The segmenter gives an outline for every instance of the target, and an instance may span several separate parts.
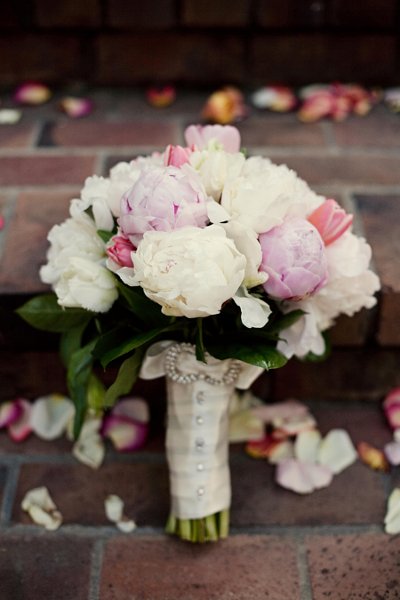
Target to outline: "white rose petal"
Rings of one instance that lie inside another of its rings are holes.
[[[387,512],[384,520],[386,533],[391,534],[396,534],[400,533],[400,488],[395,488],[389,496]]]
[[[349,435],[346,430],[338,429],[334,429],[329,432],[320,445],[318,453],[318,462],[322,465],[329,467],[334,474],[338,474],[356,461],[358,456]]]
[[[316,489],[319,489],[328,486],[332,480],[332,473],[330,469],[324,466],[313,463],[308,463],[289,458],[278,462],[276,473],[276,480],[278,484],[285,488],[300,494],[307,494],[312,492]]]
[[[73,446],[72,453],[78,461],[93,469],[98,469],[101,465],[104,459],[105,453],[105,446],[102,438],[99,432],[101,424],[101,419],[94,417],[90,417],[85,420],[78,439]]]
[[[44,526],[48,530],[55,530],[59,528],[62,522],[62,517],[50,495],[46,487],[38,487],[27,492],[24,497],[21,504],[22,509],[29,514],[32,519],[36,524]]]
[[[241,310],[241,319],[244,326],[250,328],[261,328],[265,326],[269,319],[269,317],[272,311],[268,304],[264,301],[250,294],[244,286],[241,286],[233,297],[234,301]]]
[[[53,440],[59,437],[63,434],[74,417],[75,413],[75,408],[71,400],[63,396],[56,394],[53,394],[37,399],[34,403],[31,410],[30,424],[34,433],[43,440]]]
[[[112,494],[106,497],[105,504],[105,510],[107,518],[112,522],[117,522],[121,520],[123,515],[124,502],[120,497],[114,494]]]
[[[294,450],[296,458],[301,461],[312,462],[317,462],[318,452],[322,438],[320,432],[316,430],[301,431],[296,438],[294,445]]]

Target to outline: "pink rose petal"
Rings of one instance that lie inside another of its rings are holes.
[[[278,463],[276,473],[276,480],[278,484],[285,488],[300,494],[307,494],[312,492],[316,489],[319,489],[327,486],[332,482],[333,474],[329,468],[314,463],[304,462],[289,458],[283,460]]]
[[[17,402],[21,410],[20,415],[18,419],[8,426],[8,431],[9,435],[14,442],[21,442],[27,438],[32,431],[31,424],[30,424],[32,405],[28,400],[23,399],[19,399],[15,402]]]
[[[19,402],[19,399],[15,400],[6,402],[0,405],[0,428],[6,427],[10,425],[14,422],[18,420],[22,413],[22,407]]]
[[[45,85],[41,83],[37,82],[26,82],[18,87],[15,91],[13,97],[14,101],[20,104],[33,105],[39,105],[48,101],[52,95],[50,89]]]
[[[125,398],[119,401],[113,409],[112,412],[113,415],[122,416],[130,418],[133,420],[138,421],[142,423],[148,423],[149,419],[149,410],[146,401],[141,398],[138,397],[134,398]]]
[[[94,105],[93,101],[87,98],[65,97],[59,103],[59,109],[72,118],[79,118],[87,116],[93,111]]]
[[[392,389],[385,398],[383,405],[384,411],[389,424],[392,429],[396,429],[400,427],[400,387]]]
[[[385,445],[384,450],[385,455],[388,461],[391,465],[396,466],[400,465],[400,443],[395,441],[394,441]]]
[[[111,440],[116,450],[123,452],[127,452],[137,450],[143,446],[148,436],[148,425],[142,422],[137,421],[125,416],[116,415],[112,413],[104,418],[101,430],[101,434]]]

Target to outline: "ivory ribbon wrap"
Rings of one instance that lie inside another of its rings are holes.
[[[170,476],[171,514],[179,519],[197,519],[208,516],[230,507],[231,495],[230,476],[228,458],[229,403],[235,388],[247,389],[264,369],[230,359],[221,361],[208,356],[207,364],[197,361],[192,346],[167,341],[156,344],[149,349],[142,365],[140,376],[144,379],[151,379],[166,375],[167,385],[168,416],[166,445]]]

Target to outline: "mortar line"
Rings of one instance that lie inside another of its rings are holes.
[[[8,526],[11,522],[12,514],[18,483],[20,471],[20,467],[17,463],[13,465],[10,465],[7,471],[6,483],[5,483],[3,495],[3,501],[0,513],[0,527]]]
[[[98,600],[100,593],[100,583],[102,566],[103,562],[104,546],[104,540],[98,540],[94,543],[91,555],[91,561],[89,581],[89,587],[88,600]]]
[[[301,600],[313,600],[312,588],[309,570],[308,565],[307,554],[305,546],[303,540],[297,540],[297,563],[299,578],[300,596]]]

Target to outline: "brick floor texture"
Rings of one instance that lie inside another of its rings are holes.
[[[198,600],[202,599],[337,600],[394,600],[400,598],[400,539],[384,533],[383,524],[389,493],[400,482],[400,466],[386,473],[374,471],[358,461],[334,479],[330,487],[302,497],[276,486],[273,466],[247,457],[241,444],[231,445],[230,462],[232,484],[231,537],[217,544],[195,546],[166,537],[163,529],[169,507],[169,482],[164,446],[165,397],[163,380],[139,383],[134,391],[148,400],[152,418],[151,438],[140,452],[119,455],[108,448],[105,462],[97,472],[76,461],[71,454],[71,442],[64,438],[49,443],[32,436],[18,445],[0,430],[0,600]],[[379,404],[389,389],[400,385],[400,234],[400,165],[399,118],[380,106],[364,119],[353,117],[342,123],[300,124],[295,115],[275,115],[258,111],[238,125],[244,145],[250,153],[262,154],[293,168],[317,190],[354,211],[356,230],[367,238],[373,249],[373,266],[383,282],[376,308],[351,318],[340,318],[332,331],[333,353],[324,363],[290,362],[284,369],[260,377],[253,390],[266,401],[297,397],[308,403],[323,434],[334,428],[346,428],[355,444],[364,440],[380,448],[392,439]],[[182,143],[185,126],[199,122],[204,93],[179,93],[176,103],[160,112],[148,106],[142,94],[121,90],[93,89],[96,109],[85,121],[71,121],[57,111],[57,98],[42,107],[26,109],[20,125],[0,127],[0,213],[6,222],[0,233],[0,402],[17,396],[32,399],[51,392],[65,392],[65,373],[57,355],[58,336],[33,331],[15,317],[13,310],[30,296],[45,289],[37,274],[45,259],[47,230],[67,216],[69,199],[77,197],[87,175],[105,175],[116,162],[161,149],[168,143]],[[47,532],[35,525],[20,506],[27,490],[45,485],[65,518],[59,531]],[[105,519],[104,498],[112,492],[124,498],[126,514],[139,526],[132,534],[122,534]],[[211,2],[184,2],[186,25],[199,28],[199,44],[202,38],[203,5],[215,7],[214,19],[226,19]],[[73,22],[89,30],[98,22],[86,6],[64,7]],[[57,26],[58,13],[48,11],[51,1],[36,2],[36,17],[42,28]],[[99,42],[99,56],[120,52],[123,35],[115,39],[106,35]],[[124,26],[118,20],[125,0],[116,0],[109,8],[107,19],[116,27]],[[229,17],[229,26],[242,23],[242,11],[237,5]],[[160,30],[171,25],[174,13],[154,26]],[[261,52],[254,43],[253,53]]]

